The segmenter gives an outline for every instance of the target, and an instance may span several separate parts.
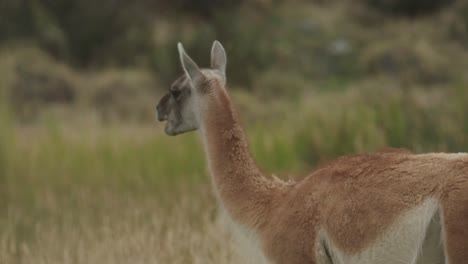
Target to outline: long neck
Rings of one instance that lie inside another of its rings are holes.
[[[275,187],[275,183],[265,178],[253,159],[248,146],[247,140],[236,113],[232,106],[230,99],[224,90],[219,89],[216,94],[212,95],[207,104],[201,126],[203,138],[207,155],[210,170],[215,187],[217,195],[229,215],[236,221],[249,226],[257,226],[262,224],[269,212]]]

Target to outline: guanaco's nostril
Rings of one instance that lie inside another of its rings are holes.
[[[167,115],[164,115],[159,112],[161,111],[157,111],[157,117],[158,121],[163,121],[167,120]]]
[[[160,105],[159,104],[156,106],[157,120],[159,121],[163,121],[167,119],[167,115],[166,114],[162,114],[160,109]]]

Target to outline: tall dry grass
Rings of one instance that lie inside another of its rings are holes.
[[[244,263],[235,250],[234,243],[230,235],[222,226],[217,215],[212,198],[206,190],[207,186],[201,186],[198,193],[179,192],[169,207],[163,207],[157,199],[126,197],[110,193],[99,195],[84,191],[80,193],[80,209],[56,208],[54,217],[47,219],[42,218],[30,219],[29,238],[22,237],[18,222],[23,222],[23,218],[31,217],[30,213],[13,208],[8,212],[6,222],[0,234],[0,263],[20,264],[87,264],[124,263]],[[40,197],[46,200],[52,197]]]
[[[28,40],[2,45],[0,52],[0,263],[244,263],[236,253],[237,247],[219,219],[205,164],[203,149],[195,133],[171,138],[162,134],[162,126],[154,124],[154,107],[157,99],[181,71],[175,45],[176,41],[182,41],[191,55],[202,65],[206,66],[212,39],[220,39],[228,50],[230,90],[239,109],[249,137],[253,154],[260,166],[285,178],[305,174],[317,164],[344,154],[377,150],[387,146],[408,148],[415,152],[468,151],[468,100],[466,3],[462,1],[430,16],[413,19],[387,17],[353,2],[335,1],[328,3],[304,1],[284,1],[251,10],[247,8],[218,16],[210,24],[191,18],[158,17],[149,34],[115,46],[89,62],[104,59],[96,64],[114,66],[75,69],[66,62],[80,63],[71,57],[52,56]],[[154,52],[133,43],[139,41],[150,41]],[[145,54],[132,62],[131,56],[144,50]]]
[[[52,117],[44,118],[39,123],[28,124],[17,122],[4,102],[0,112],[0,263],[215,263],[245,263],[235,252],[237,247],[219,220],[206,169],[202,146],[195,133],[169,138],[162,133],[162,126],[129,122],[104,124],[84,115],[80,120]],[[243,93],[233,92],[233,98],[243,117],[253,154],[265,171],[277,172],[282,178],[305,173],[318,163],[349,153],[377,150],[386,146],[405,147],[416,152],[441,151],[466,151],[468,147],[468,108],[466,101],[468,90],[463,82],[439,89],[406,88],[388,80],[375,79],[348,87],[344,90],[324,93],[310,92],[294,99],[262,99]]]

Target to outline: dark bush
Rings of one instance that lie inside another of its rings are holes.
[[[452,0],[367,0],[368,4],[373,7],[377,8],[383,12],[392,14],[401,15],[413,16],[429,14],[437,11],[451,3],[455,1]]]
[[[240,6],[242,1],[226,0],[204,0],[200,1],[178,0],[169,1],[163,0],[150,1],[146,0],[127,1],[123,0],[104,0],[100,1],[88,0],[1,0],[0,5],[0,40],[11,40],[24,39],[36,41],[46,50],[58,59],[67,61],[76,66],[84,66],[106,64],[118,64],[122,65],[140,63],[148,63],[150,53],[153,48],[153,27],[154,19],[160,16],[186,17],[191,15],[199,18],[203,21],[217,22],[219,13],[224,11],[235,12],[236,8]]]
[[[38,43],[46,50],[57,58],[71,63],[78,66],[86,66],[100,64],[129,64],[140,62],[141,58],[152,48],[152,38],[153,4],[144,0],[137,1],[109,0],[96,1],[90,0],[1,0],[0,5],[0,40],[4,41],[21,39],[32,40]]]
[[[136,57],[140,54],[147,52],[151,46],[151,38],[150,17],[146,13],[145,6],[138,1],[108,0],[97,1],[89,0],[69,0],[65,1],[47,0],[39,0],[47,14],[57,25],[64,37],[66,46],[60,52],[64,53],[73,64],[81,66],[85,66],[91,64],[98,64],[104,61],[123,64],[134,62]]]
[[[256,14],[246,12],[232,10],[228,12],[220,12],[216,14],[211,23],[199,22],[195,25],[191,25],[189,35],[185,30],[181,30],[188,26],[183,22],[173,27],[169,36],[165,41],[157,46],[153,55],[154,59],[153,63],[153,67],[157,74],[166,85],[170,84],[182,71],[178,57],[176,43],[181,41],[189,54],[201,67],[209,67],[209,60],[210,48],[214,40],[219,40],[223,45],[228,55],[229,59],[227,71],[231,84],[236,85],[249,86],[257,73],[262,70],[268,69],[276,58],[275,51],[277,44],[277,34],[275,30],[276,24],[276,18],[274,13],[264,14],[266,16],[260,17]]]
[[[122,120],[154,120],[155,102],[157,98],[155,88],[159,86],[156,80],[148,73],[143,73],[127,71],[118,71],[116,72],[110,72],[101,74],[99,78],[93,82],[91,98],[92,105],[96,109],[103,121]]]
[[[21,64],[16,66],[16,80],[11,88],[10,94],[11,102],[17,117],[21,120],[27,120],[32,118],[36,118],[38,113],[45,105],[56,104],[72,104],[76,99],[76,91],[73,84],[58,72],[50,71],[47,68],[42,70],[34,67],[29,67]]]
[[[34,69],[31,69],[18,65],[16,72],[18,78],[12,90],[12,98],[15,105],[19,105],[31,103],[33,101],[44,103],[70,103],[74,101],[75,97],[75,92],[72,84],[63,78],[57,76],[50,72],[42,71],[38,71]]]
[[[243,1],[239,0],[201,0],[197,1],[189,0],[174,0],[172,1],[168,1],[167,5],[173,9],[180,12],[187,13],[191,13],[199,16],[205,19],[211,19],[215,17],[217,12],[221,10],[226,10],[234,8],[240,6]]]
[[[32,13],[32,7],[29,0],[2,0],[0,3],[0,41],[13,38],[22,37],[29,35],[33,32],[34,27],[34,23]]]

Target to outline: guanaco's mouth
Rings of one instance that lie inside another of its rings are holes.
[[[163,122],[164,122],[164,130],[166,134],[170,135],[172,134],[171,130],[171,126],[169,120],[168,121],[167,116],[161,117],[158,116],[158,121]]]
[[[164,121],[168,120],[168,103],[170,96],[168,93],[161,98],[156,107],[156,112],[157,120],[161,122]]]
[[[162,115],[159,113],[157,113],[157,120],[160,122],[164,122],[165,120],[167,124],[168,119],[168,115]]]

